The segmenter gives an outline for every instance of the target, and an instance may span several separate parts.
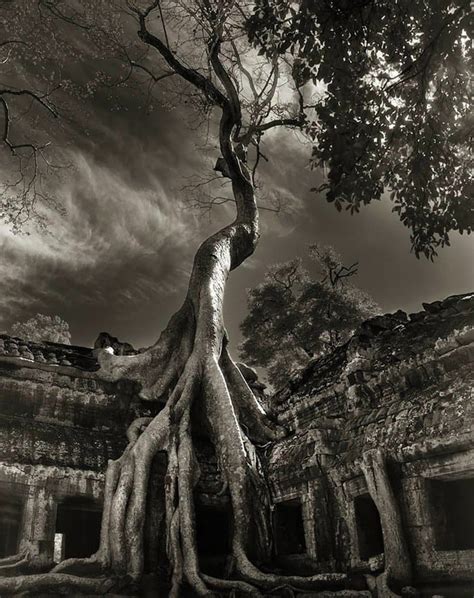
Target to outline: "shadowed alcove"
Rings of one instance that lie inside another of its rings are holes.
[[[93,499],[88,497],[69,497],[62,501],[57,507],[56,530],[56,534],[63,534],[63,558],[86,557],[94,553],[99,546],[101,521],[102,515],[102,505]]]
[[[359,553],[359,557],[363,560],[368,560],[368,559],[384,552],[383,534],[378,510],[372,498],[368,494],[364,494],[354,499],[354,503],[357,531]]]

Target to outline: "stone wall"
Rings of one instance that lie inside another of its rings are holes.
[[[266,459],[275,501],[300,500],[305,514],[309,503],[312,515],[305,518],[308,557],[312,557],[314,569],[351,570],[377,575],[385,569],[380,518],[361,466],[365,454],[383,452],[391,488],[402,523],[413,571],[413,582],[422,587],[442,588],[446,584],[474,588],[474,522],[469,502],[474,503],[474,401],[474,296],[467,294],[425,306],[424,311],[410,316],[402,313],[379,317],[363,324],[351,341],[328,356],[314,361],[274,396],[274,406],[278,420],[290,430],[288,438],[273,447]],[[455,510],[463,520],[459,523],[453,514]],[[472,540],[461,537],[471,531]]]
[[[18,552],[27,551],[35,560],[38,567],[48,564],[54,558],[54,544],[56,528],[56,518],[58,506],[66,499],[71,497],[88,498],[93,500],[100,504],[103,497],[103,489],[104,477],[102,473],[88,470],[54,466],[17,464],[0,464],[0,499],[8,497],[8,501],[15,501],[21,505],[22,511],[18,532]]]
[[[401,311],[365,322],[348,343],[322,359],[314,360],[271,399],[276,419],[289,430],[286,439],[262,449],[261,456],[268,473],[274,507],[276,537],[280,523],[301,518],[302,537],[295,540],[295,554],[291,554],[291,541],[276,559],[288,569],[304,574],[314,571],[351,571],[365,574],[377,587],[392,556],[393,537],[399,537],[408,552],[412,583],[429,595],[448,586],[447,595],[467,595],[474,584],[474,543],[462,535],[474,529],[470,499],[474,503],[473,367],[474,355],[474,295],[465,295],[426,305],[422,312],[408,316]],[[17,550],[28,550],[36,559],[39,568],[59,555],[54,543],[61,509],[69,500],[86,501],[100,509],[106,462],[120,455],[125,445],[125,431],[135,416],[152,414],[139,400],[137,385],[125,380],[114,383],[103,380],[93,350],[47,343],[29,343],[0,334],[0,506],[5,505],[5,525],[18,532]],[[213,447],[201,438],[196,449],[202,475],[196,490],[196,507],[209,515],[209,508],[222,518],[228,504]],[[151,509],[147,540],[147,567],[152,571],[165,562],[163,538],[163,508]],[[161,502],[167,458],[160,454],[150,484],[155,507]],[[380,496],[371,485],[369,455],[379,455],[381,466],[372,472],[385,486]],[[392,522],[399,522],[401,528],[394,534]]]
[[[137,384],[125,380],[114,383],[101,379],[98,363],[92,350],[51,343],[31,343],[1,334],[0,339],[0,535],[4,536],[3,545],[0,539],[0,550],[11,552],[13,545],[18,552],[27,551],[39,569],[59,556],[54,554],[55,535],[58,530],[58,511],[69,505],[74,513],[100,511],[103,495],[104,473],[108,460],[119,457],[126,444],[125,430],[136,415],[150,414],[139,400]]]

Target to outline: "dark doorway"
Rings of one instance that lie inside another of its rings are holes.
[[[474,478],[447,481],[430,480],[431,492],[431,507],[432,511],[436,546],[436,550],[463,550],[474,549]]]
[[[306,550],[303,515],[301,502],[297,500],[293,500],[285,502],[277,503],[274,510],[274,528],[276,555],[281,556],[300,554],[304,554]]]
[[[81,497],[72,497],[66,499],[58,505],[57,511],[56,528],[56,533],[64,534],[64,558],[81,557],[87,557],[94,553],[99,547],[102,510],[101,505],[97,503],[94,499]]]
[[[361,560],[366,560],[384,552],[383,536],[379,513],[375,504],[369,494],[365,494],[355,498],[354,503],[358,540],[359,556]]]
[[[228,554],[230,551],[231,541],[230,516],[228,507],[221,507],[197,505],[196,511],[197,546],[199,554],[206,555]]]
[[[225,568],[226,560],[231,551],[232,531],[230,505],[226,504],[220,505],[203,505],[198,503],[195,507],[196,523],[196,536],[198,553],[202,570],[209,574],[222,575]]]
[[[23,508],[21,502],[9,497],[0,497],[0,558],[16,554],[18,551],[19,535]]]

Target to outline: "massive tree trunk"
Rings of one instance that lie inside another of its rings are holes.
[[[115,356],[104,353],[101,357],[101,374],[112,379],[127,378],[139,381],[143,400],[166,400],[165,406],[154,419],[139,419],[132,423],[127,433],[129,444],[120,459],[109,463],[106,475],[104,507],[99,551],[90,558],[64,561],[49,574],[0,579],[0,592],[5,593],[44,589],[60,592],[102,593],[117,590],[121,583],[140,580],[144,567],[144,536],[148,482],[153,459],[158,451],[167,451],[168,463],[165,482],[166,544],[172,572],[170,596],[178,596],[185,582],[199,595],[210,595],[213,591],[256,595],[283,585],[306,589],[343,587],[347,578],[342,574],[328,574],[304,578],[263,573],[249,555],[268,556],[270,544],[269,508],[270,497],[255,443],[273,441],[285,433],[270,422],[228,352],[223,316],[224,290],[229,273],[254,252],[258,239],[258,214],[252,177],[233,146],[241,125],[240,105],[235,87],[219,59],[219,36],[210,41],[209,54],[213,69],[226,93],[219,91],[210,80],[179,62],[166,45],[147,30],[145,21],[149,11],[139,15],[141,39],[156,49],[175,72],[194,85],[222,110],[219,137],[222,159],[231,182],[236,208],[235,220],[203,242],[196,253],[186,298],[154,346],[135,356]],[[217,456],[220,471],[230,499],[233,521],[232,553],[233,565],[232,579],[217,579],[201,572],[197,553],[193,494],[199,473],[194,445],[192,414],[197,412],[205,425]]]
[[[166,405],[152,421],[141,418],[132,423],[127,433],[129,444],[120,459],[109,463],[107,471],[100,548],[91,558],[64,561],[49,574],[0,579],[0,591],[16,592],[49,587],[58,591],[78,591],[103,593],[117,584],[109,580],[139,580],[144,570],[144,533],[148,482],[152,460],[158,451],[168,451],[168,467],[165,481],[167,536],[167,550],[172,569],[171,596],[178,596],[183,583],[190,585],[198,595],[209,595],[214,590],[258,595],[259,591],[286,584],[304,588],[343,586],[345,575],[333,574],[304,578],[264,574],[250,560],[249,553],[267,557],[270,544],[268,511],[270,499],[265,478],[254,443],[278,439],[284,432],[271,424],[228,352],[223,316],[224,291],[228,274],[254,252],[258,239],[258,216],[253,186],[246,166],[237,157],[232,145],[233,113],[224,107],[220,129],[221,150],[230,172],[237,213],[235,220],[202,243],[196,254],[186,298],[181,308],[172,318],[155,345],[139,355],[122,357],[105,354],[101,357],[102,374],[112,379],[126,377],[140,382],[144,400],[166,399]],[[213,578],[201,572],[196,546],[193,491],[199,475],[193,440],[192,407],[207,424],[211,441],[214,445],[221,473],[230,497],[233,521],[232,554],[234,562],[234,580]]]

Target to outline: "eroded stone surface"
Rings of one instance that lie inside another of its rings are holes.
[[[472,507],[474,492],[473,382],[474,376],[474,295],[464,295],[424,305],[424,311],[408,316],[402,312],[381,316],[364,323],[349,342],[331,354],[312,362],[270,400],[276,419],[290,431],[286,439],[260,449],[275,504],[274,521],[276,536],[285,538],[284,546],[276,546],[276,563],[298,573],[346,571],[364,573],[374,593],[384,591],[386,560],[380,514],[370,495],[360,462],[371,452],[383,452],[413,568],[412,582],[404,592],[446,593],[445,588],[457,584],[466,589],[474,584],[474,542],[465,535],[473,532]],[[153,407],[140,401],[138,385],[126,380],[112,383],[103,379],[93,350],[49,343],[32,343],[0,334],[0,527],[3,507],[12,530],[19,511],[17,549],[27,548],[40,562],[52,561],[58,509],[67,499],[86,499],[100,505],[106,461],[118,457],[124,448],[126,427],[138,415],[153,415]],[[213,448],[202,439],[196,442],[201,476],[195,495],[202,508],[225,510],[229,504]],[[150,571],[163,566],[165,548],[156,538],[163,534],[162,495],[167,456],[159,456],[151,484],[155,507],[149,516],[155,530],[147,535],[147,561]],[[114,351],[125,353],[135,351],[112,337],[102,338],[100,346],[114,346]],[[264,392],[256,377],[242,366],[251,387],[258,393]]]
[[[401,313],[379,317],[363,324],[352,339],[333,353],[312,363],[273,398],[278,420],[292,430],[290,437],[274,446],[267,459],[275,500],[316,504],[309,510],[316,514],[307,526],[308,551],[334,570],[341,568],[379,574],[384,568],[382,554],[365,558],[361,545],[365,527],[377,527],[376,517],[356,510],[358,498],[369,493],[359,463],[366,451],[382,450],[386,456],[394,489],[404,523],[404,530],[412,560],[415,584],[428,590],[447,583],[459,583],[465,588],[474,587],[474,523],[470,504],[474,504],[474,400],[474,296],[468,294],[425,305],[425,311],[407,317]]]

